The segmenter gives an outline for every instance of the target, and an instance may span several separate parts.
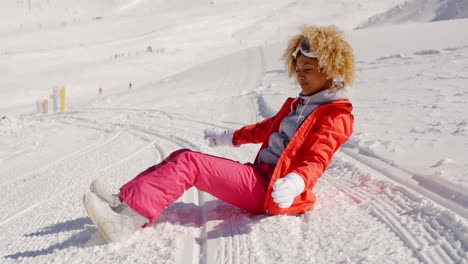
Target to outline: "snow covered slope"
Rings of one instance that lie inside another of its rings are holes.
[[[328,9],[318,10],[311,8],[321,5],[307,1],[217,1],[213,6],[207,1],[78,1],[58,10],[76,9],[70,16],[52,16],[59,1],[44,2],[41,13],[32,6],[31,13],[38,12],[30,21],[9,17],[10,26],[0,26],[0,71],[8,73],[1,88],[0,133],[0,185],[2,189],[0,224],[0,263],[468,263],[468,160],[468,115],[466,82],[468,69],[468,19],[348,31],[347,36],[356,51],[358,73],[353,89],[355,134],[340,150],[315,188],[318,200],[314,210],[299,216],[277,216],[251,215],[194,189],[189,190],[163,213],[154,226],[141,231],[126,243],[107,244],[87,217],[82,204],[82,196],[91,181],[99,177],[116,189],[135,175],[180,148],[187,148],[244,162],[252,161],[259,146],[251,145],[234,148],[208,148],[203,140],[202,129],[213,126],[235,128],[259,121],[275,112],[288,96],[296,96],[300,89],[288,79],[279,59],[288,36],[297,33],[287,29],[309,21],[325,24],[335,22],[348,29],[357,26],[363,16],[383,11],[398,1],[319,1]],[[52,85],[66,84],[70,105],[66,112],[59,114],[32,114],[35,97],[48,96]],[[27,1],[0,3],[3,8],[28,16]],[[322,16],[309,19],[306,8]],[[25,21],[22,29],[10,29],[20,22]],[[98,86],[105,88],[102,97],[97,94]],[[130,91],[128,81],[135,84]],[[153,53],[145,51],[150,45]]]
[[[409,0],[396,6],[385,12],[371,17],[357,28],[361,28],[394,24],[399,24],[407,22],[422,22],[446,20],[454,19],[467,18],[468,16],[468,0]]]
[[[349,0],[325,1],[256,0],[252,1],[220,0],[213,5],[204,0],[183,1],[179,0],[138,1],[134,0],[67,1],[31,1],[31,13],[28,12],[28,0],[0,2],[0,12],[2,19],[0,26],[0,71],[2,76],[0,112],[16,113],[33,110],[35,100],[48,97],[53,86],[65,86],[72,102],[92,99],[101,87],[105,94],[126,91],[130,82],[136,87],[142,87],[168,76],[230,53],[252,47],[285,40],[301,23],[336,23],[346,28],[352,28],[378,11],[382,12],[395,4],[399,0],[385,0],[378,3],[368,0],[358,3]]]

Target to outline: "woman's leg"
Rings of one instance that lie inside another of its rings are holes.
[[[224,201],[253,213],[262,213],[269,174],[272,168],[265,165],[242,164],[231,160],[184,149],[174,152],[163,161],[141,173],[132,180],[120,188],[120,199],[141,215],[151,220],[148,224],[152,224],[162,211],[170,204],[176,200],[188,189],[193,186],[202,191],[207,192]]]

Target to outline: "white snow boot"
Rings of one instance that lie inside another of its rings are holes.
[[[92,182],[90,186],[90,190],[100,198],[114,208],[118,207],[121,203],[118,194],[113,194],[103,181],[98,178]]]
[[[127,205],[123,202],[120,207],[122,208],[120,213],[113,211],[111,207],[100,199],[97,195],[91,192],[89,192],[84,195],[83,200],[85,208],[91,220],[97,227],[101,233],[108,242],[123,242],[128,240],[136,231],[141,229],[143,225],[147,223],[149,220],[134,211]]]

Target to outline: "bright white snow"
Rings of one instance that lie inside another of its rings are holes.
[[[468,88],[466,84],[468,77],[468,19],[382,27],[351,31],[365,20],[402,2],[397,0],[367,1],[218,0],[214,1],[75,0],[17,1],[0,3],[0,70],[2,77],[0,104],[0,186],[2,190],[0,225],[0,263],[358,263],[468,263]],[[252,145],[235,148],[208,148],[203,140],[202,129],[213,126],[235,128],[256,122],[273,114],[288,96],[296,96],[300,90],[286,75],[280,60],[287,39],[297,32],[294,28],[303,23],[324,24],[335,23],[344,29],[356,53],[357,71],[353,92],[355,131],[352,137],[340,150],[315,188],[318,200],[314,210],[299,216],[277,216],[251,215],[194,189],[189,190],[163,213],[154,226],[141,231],[126,243],[107,244],[87,217],[82,204],[82,196],[93,179],[100,177],[114,189],[179,148],[188,148],[245,162],[252,161],[259,147]],[[63,113],[35,114],[35,100],[48,98],[54,86],[65,86],[67,90],[67,111]]]
[[[373,16],[359,26],[359,28],[362,28],[378,26],[411,22],[425,22],[449,20],[453,19],[468,18],[468,0],[407,0],[384,12]]]

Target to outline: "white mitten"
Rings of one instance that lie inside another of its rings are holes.
[[[289,208],[292,204],[295,197],[304,191],[305,185],[303,178],[297,174],[292,172],[286,175],[286,176],[275,181],[273,185],[273,190],[272,194],[273,201],[277,203],[280,208]]]
[[[209,128],[204,130],[204,139],[208,140],[208,144],[210,147],[223,146],[233,146],[232,142],[233,134],[233,130],[229,129],[215,128]]]

